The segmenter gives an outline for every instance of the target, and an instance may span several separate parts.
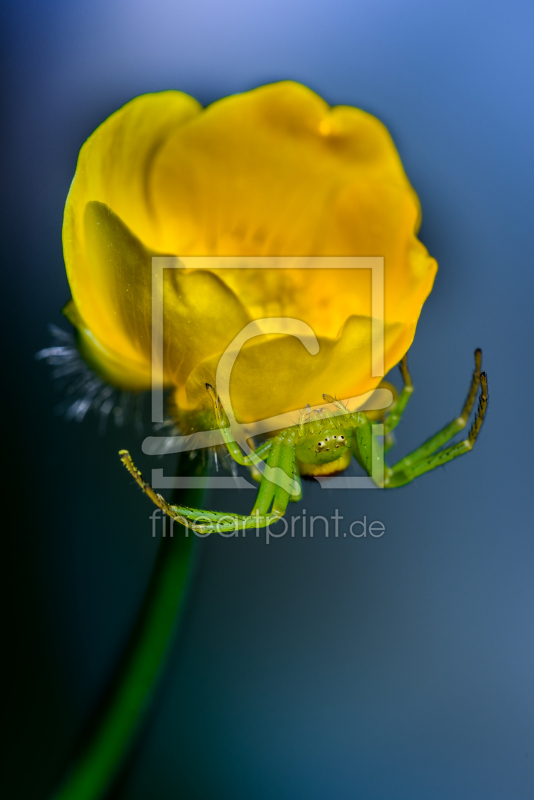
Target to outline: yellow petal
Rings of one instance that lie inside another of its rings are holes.
[[[147,391],[151,385],[151,377],[149,364],[129,360],[123,355],[119,355],[103,345],[86,325],[78,312],[73,300],[69,300],[62,312],[75,329],[76,344],[81,356],[91,369],[105,382],[121,389],[135,391]]]
[[[91,266],[92,287],[97,301],[94,306],[86,305],[83,325],[78,321],[78,327],[90,331],[99,348],[92,353],[97,358],[100,351],[107,351],[105,368],[110,369],[109,361],[124,362],[139,385],[139,376],[145,376],[146,388],[150,388],[152,345],[152,258],[155,254],[147,249],[108,206],[98,202],[91,202],[86,205],[84,230],[87,259]],[[229,343],[249,321],[249,315],[229,288],[215,275],[209,272],[180,269],[165,269],[163,275],[164,378],[167,385],[183,383],[195,365]]]
[[[105,277],[99,275],[88,257],[85,235],[85,217],[87,203],[94,201],[107,204],[142,241],[149,241],[147,231],[152,225],[153,210],[148,189],[148,181],[154,159],[169,133],[199,112],[201,108],[194,99],[180,92],[172,91],[138,97],[108,118],[89,138],[81,149],[75,174],[66,204],[63,231],[63,244],[66,267],[73,300],[79,316],[85,323],[87,329],[100,339],[100,347],[116,351],[118,357],[131,358],[132,347],[127,344],[125,352],[116,348],[124,336],[114,330],[114,316],[120,312],[115,307],[107,319],[102,318],[109,312],[101,308],[100,294]],[[137,383],[137,377],[132,373],[132,382]],[[117,300],[122,303],[120,291]]]
[[[347,321],[339,337],[333,339],[319,336],[319,352],[313,356],[295,336],[258,337],[250,340],[239,353],[231,374],[230,385],[230,396],[236,419],[242,423],[251,422],[302,408],[308,403],[313,406],[322,404],[324,392],[340,398],[356,397],[374,389],[381,380],[371,375],[371,321],[368,317],[352,316]],[[206,382],[215,385],[215,378],[221,352],[197,366],[188,379],[185,390],[176,393],[179,407],[193,407],[206,405]],[[386,370],[392,368],[407,350],[413,338],[415,327],[394,323],[385,325]]]
[[[154,160],[150,183],[157,223],[151,245],[181,255],[331,255],[384,256],[386,275],[386,317],[400,321],[416,321],[434,280],[437,265],[415,236],[420,220],[420,206],[388,132],[377,119],[361,110],[347,107],[329,108],[323,100],[300,84],[285,81],[219,101],[170,135]],[[316,324],[328,317],[328,335],[336,335],[349,314],[368,313],[367,275],[353,273],[347,286],[347,275],[332,276],[327,284],[309,281],[305,291],[289,292],[283,274],[267,288],[262,280],[228,272],[220,275],[255,316],[282,304],[291,316],[316,313]],[[296,305],[289,302],[290,295],[298,296]]]
[[[385,266],[386,367],[395,365],[410,345],[423,302],[432,288],[437,265],[416,237],[420,219],[419,204],[386,128],[374,117],[356,108],[331,108],[305,86],[285,81],[221,100],[201,112],[197,102],[177,91],[139,97],[108,119],[83,146],[65,212],[64,245],[67,270],[81,330],[107,364],[122,364],[121,382],[130,374],[133,388],[150,379],[151,258],[153,254],[256,256],[384,256]],[[302,270],[217,270],[197,272],[190,258],[186,270],[165,270],[165,381],[175,386],[180,403],[190,408],[200,401],[206,374],[212,380],[213,366],[227,345],[250,319],[282,315],[300,319],[310,325],[321,342],[321,356],[311,357],[292,337],[273,337],[249,343],[239,357],[232,385],[233,399],[243,419],[256,419],[317,400],[323,392],[361,394],[377,385],[368,368],[370,337],[362,331],[372,312],[369,270]]]

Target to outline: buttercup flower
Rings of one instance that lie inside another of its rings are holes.
[[[136,391],[151,388],[151,309],[152,255],[229,256],[236,258],[236,269],[195,270],[194,258],[184,258],[184,269],[164,270],[164,377],[178,408],[189,411],[209,405],[204,384],[213,383],[219,358],[236,335],[254,318],[289,317],[305,321],[319,338],[319,354],[311,355],[297,338],[287,335],[260,336],[248,342],[237,358],[230,385],[233,408],[239,421],[253,421],[321,402],[324,391],[340,398],[359,395],[374,388],[380,379],[371,375],[371,279],[369,270],[238,269],[249,256],[385,256],[385,369],[390,370],[410,347],[422,306],[432,287],[437,265],[416,236],[420,220],[419,204],[387,130],[376,118],[358,109],[344,106],[332,108],[305,86],[285,81],[221,100],[204,109],[192,98],[175,90],[138,97],[107,119],[83,145],[66,207],[63,236],[65,259],[72,296],[65,313],[77,329],[80,352],[92,367],[111,384]]]

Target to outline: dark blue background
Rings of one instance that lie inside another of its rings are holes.
[[[262,539],[211,539],[203,543],[189,609],[150,725],[115,796],[121,800],[302,799],[423,800],[526,800],[534,796],[534,537],[531,508],[533,221],[533,5],[526,2],[347,2],[169,2],[160,1],[22,2],[3,3],[4,63],[2,269],[4,467],[3,626],[7,735],[2,773],[9,798],[44,798],[116,663],[140,602],[157,545],[150,537],[149,504],[124,475],[115,453],[121,445],[138,453],[141,442],[130,428],[98,438],[96,420],[68,424],[53,415],[56,398],[46,367],[33,361],[33,353],[48,344],[47,322],[63,324],[58,312],[69,295],[60,251],[62,211],[80,144],[107,115],[139,93],[177,87],[206,102],[274,80],[291,78],[304,82],[334,104],[354,104],[374,113],[390,128],[423,207],[422,239],[441,265],[435,288],[423,311],[410,361],[417,390],[399,433],[399,453],[405,453],[458,413],[468,384],[474,346],[482,346],[490,382],[490,412],[475,452],[403,489],[387,492],[328,493],[308,483],[304,503],[309,513],[383,520],[387,531],[382,539],[282,539],[266,546]],[[251,495],[212,495],[211,506],[244,509]]]

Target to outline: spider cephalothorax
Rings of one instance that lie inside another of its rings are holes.
[[[475,369],[466,401],[460,415],[416,450],[390,468],[384,462],[384,453],[393,443],[391,432],[399,422],[413,390],[405,355],[400,365],[404,386],[400,395],[384,415],[383,426],[386,442],[384,450],[375,446],[374,435],[369,417],[364,412],[351,412],[340,402],[328,395],[323,396],[331,408],[312,413],[308,405],[301,414],[298,424],[277,432],[246,457],[232,437],[231,429],[219,398],[211,385],[205,384],[213,403],[217,424],[223,434],[229,453],[236,462],[249,468],[254,479],[260,482],[257,498],[250,516],[236,515],[169,504],[146,483],[126,450],[120,452],[123,462],[138,483],[158,507],[174,519],[199,533],[224,532],[267,526],[283,516],[290,501],[295,502],[301,499],[301,475],[327,475],[344,470],[349,464],[353,456],[374,480],[377,474],[383,476],[383,488],[398,487],[472,449],[481,427],[487,408],[487,377],[481,370],[481,350],[475,352]],[[466,426],[480,387],[481,391],[478,409],[472,426],[466,439],[450,446],[449,441]]]
[[[320,426],[318,430],[304,434],[299,441],[295,443],[295,455],[301,476],[329,475],[343,471],[350,463],[352,457],[351,446],[353,434],[353,429],[343,426],[343,421],[335,418],[327,419],[318,419],[316,424]]]

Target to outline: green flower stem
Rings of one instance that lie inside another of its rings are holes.
[[[129,646],[107,705],[92,736],[80,756],[74,763],[53,800],[96,800],[105,796],[146,716],[177,626],[184,608],[191,565],[194,536],[178,523],[174,523],[173,537],[162,538],[147,590]],[[179,492],[173,502],[199,507],[203,493],[202,489],[192,489]],[[186,461],[188,474],[204,475],[204,453]],[[167,520],[167,532],[171,521]]]

